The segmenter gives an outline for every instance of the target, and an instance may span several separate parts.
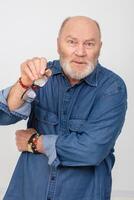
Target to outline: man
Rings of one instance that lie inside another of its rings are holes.
[[[7,191],[3,200],[101,200],[110,200],[111,188],[111,171],[114,164],[114,146],[117,138],[121,131],[124,121],[127,104],[126,88],[122,79],[117,75],[99,64],[98,59],[100,51],[102,45],[100,28],[97,22],[87,17],[81,16],[74,16],[66,19],[63,23],[59,32],[57,43],[57,47],[60,59],[52,62],[48,62],[43,58],[34,58],[25,62],[21,65],[21,77],[13,87],[1,91],[0,117],[0,123],[4,125],[11,124],[28,117],[28,129],[16,131],[16,143],[18,150],[22,152],[13,175]],[[42,79],[45,75],[48,79],[47,83],[42,87],[34,89],[33,83],[39,83],[38,79]],[[30,95],[29,90],[36,93],[36,97]]]

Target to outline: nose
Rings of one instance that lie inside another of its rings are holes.
[[[83,44],[78,44],[80,45],[77,45],[75,52],[76,55],[82,57],[86,56],[86,50]]]

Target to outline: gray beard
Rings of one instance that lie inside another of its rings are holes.
[[[69,63],[67,62],[63,62],[62,64],[62,68],[65,74],[71,78],[76,80],[80,80],[83,79],[93,72],[93,71],[95,67],[93,63],[90,63],[82,69],[84,70],[80,72],[81,71],[78,71],[71,67]]]

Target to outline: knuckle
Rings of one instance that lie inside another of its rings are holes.
[[[46,63],[47,63],[47,59],[44,57],[40,58]]]
[[[25,63],[26,64],[22,67],[22,71],[25,72],[27,71],[28,67],[29,66]]]
[[[44,65],[45,69],[47,66],[47,62],[46,58],[41,58],[41,63],[43,67]]]
[[[34,63],[39,63],[40,62],[40,58],[36,57],[34,57],[33,60]]]
[[[26,67],[30,60],[28,58],[26,61],[21,64],[25,65],[23,66]]]
[[[24,71],[25,66],[26,68],[26,63],[22,63],[20,66],[22,71],[23,69]]]
[[[36,56],[37,57],[33,57],[32,60],[40,60],[40,58]]]
[[[27,63],[29,67],[30,66],[33,65],[33,61],[31,60],[30,59]]]

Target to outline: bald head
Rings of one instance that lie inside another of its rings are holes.
[[[60,57],[60,62],[65,74],[72,79],[79,80],[85,77],[91,73],[94,69],[97,63],[100,52],[101,46],[102,46],[100,29],[98,23],[92,19],[89,18],[84,16],[76,16],[74,17],[70,17],[64,20],[61,27],[59,32],[59,36],[57,40],[57,50]]]
[[[84,26],[91,26],[96,29],[96,32],[98,32],[98,35],[101,41],[101,32],[100,27],[97,21],[94,20],[88,17],[84,16],[72,16],[74,17],[69,17],[67,18],[63,21],[59,31],[59,37],[61,36],[62,32],[63,32],[65,27],[68,25],[75,26],[73,25],[78,26],[81,24],[85,25],[84,24],[86,25]]]

